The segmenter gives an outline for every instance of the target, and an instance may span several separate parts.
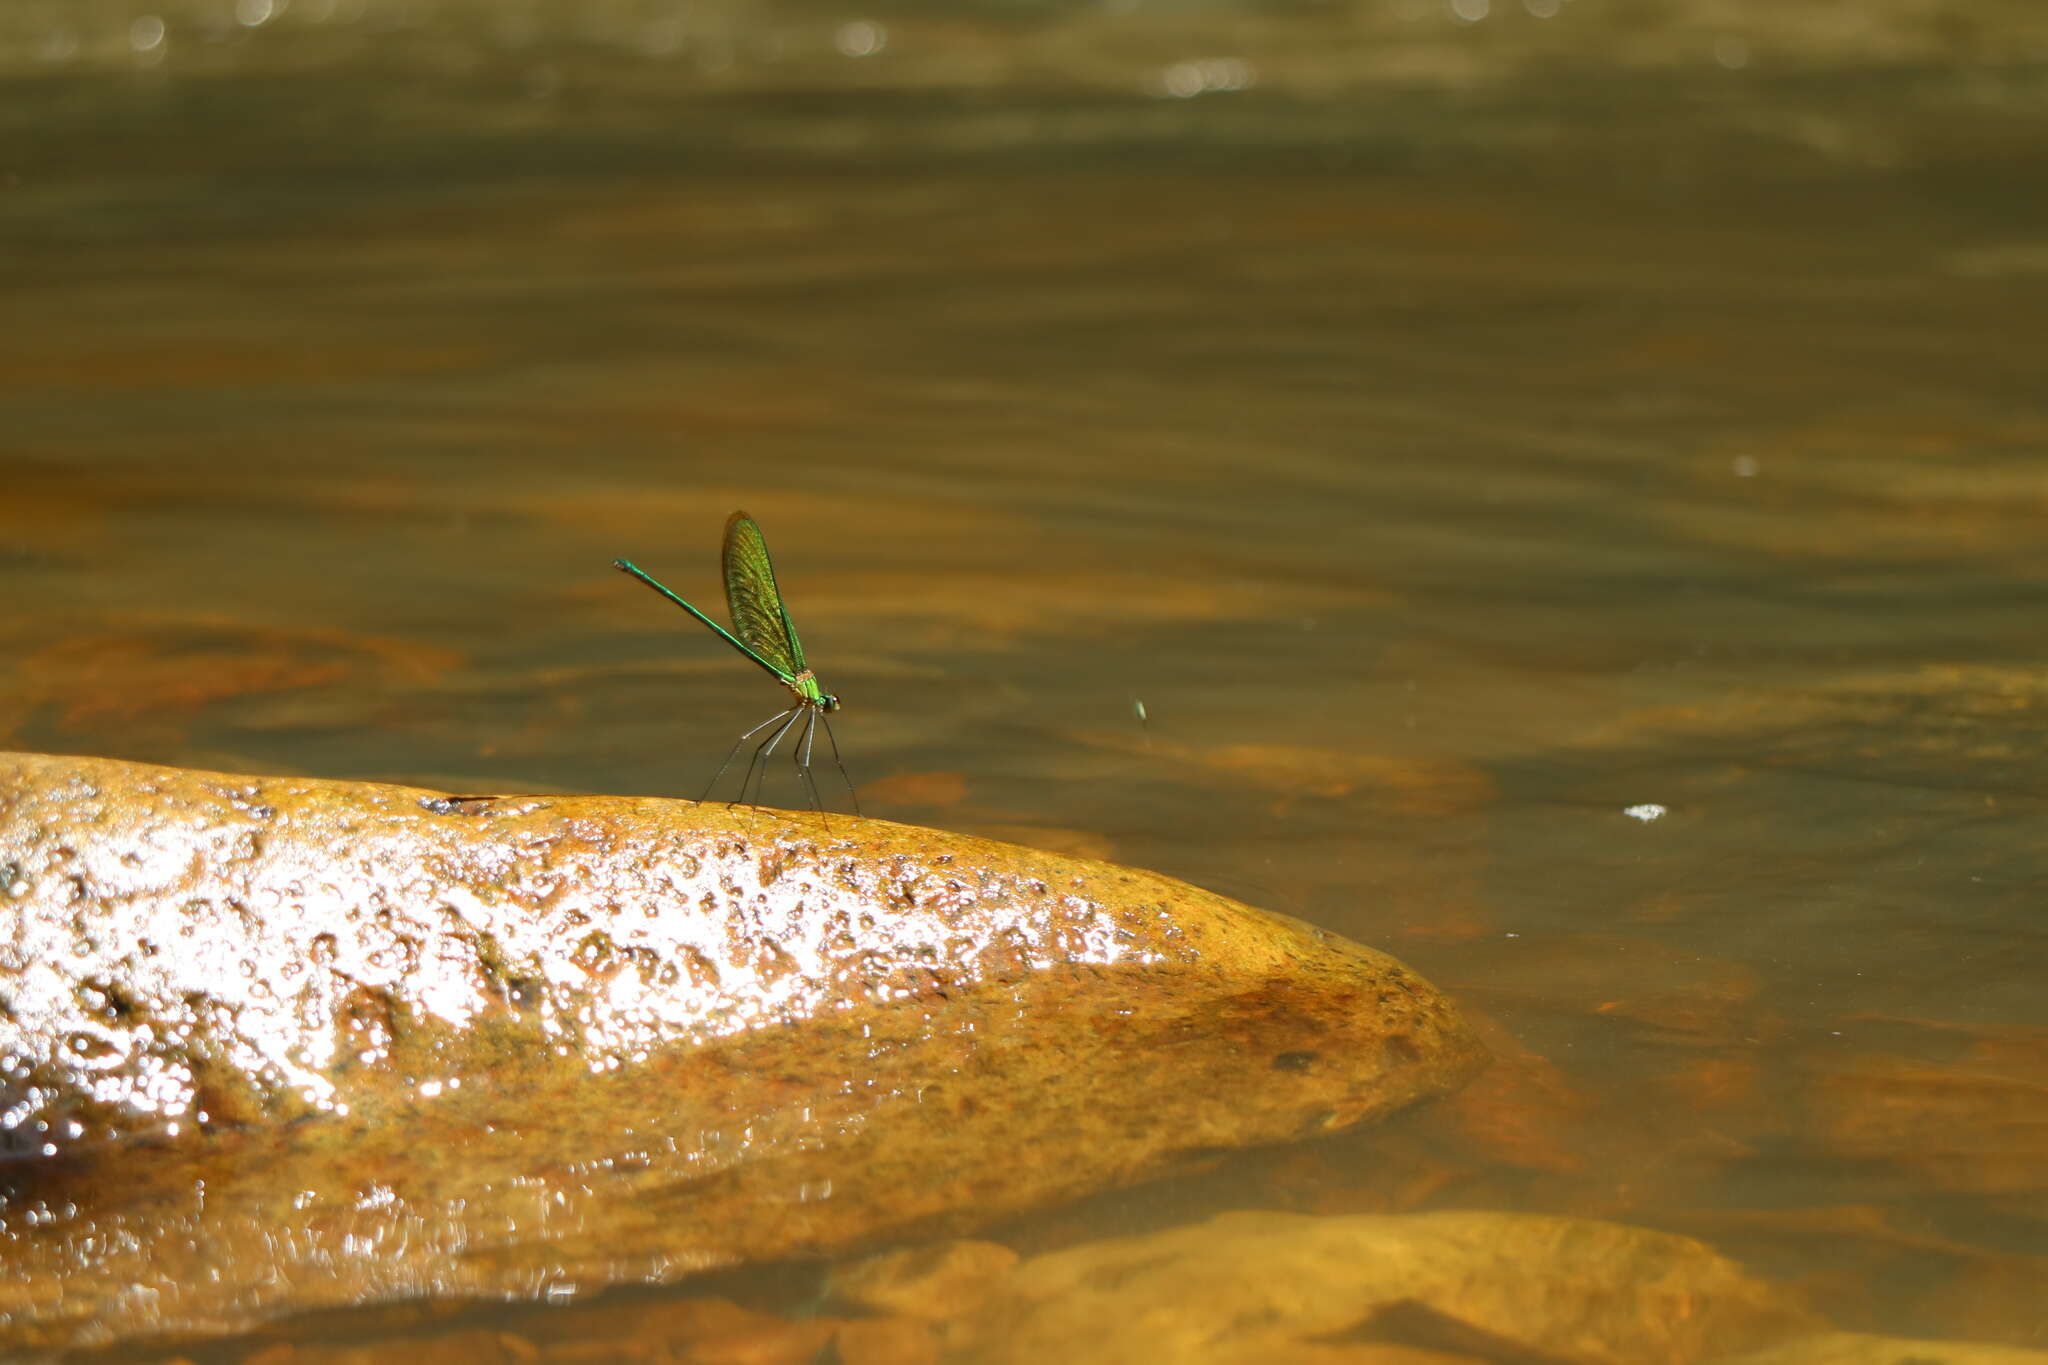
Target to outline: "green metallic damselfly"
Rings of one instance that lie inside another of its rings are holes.
[[[776,678],[791,694],[793,705],[739,736],[704,793],[707,798],[744,743],[774,726],[771,734],[754,748],[739,794],[742,802],[758,768],[765,782],[766,764],[780,742],[794,731],[792,758],[817,810],[824,809],[810,765],[816,727],[822,720],[833,754],[858,814],[858,799],[841,758],[827,715],[840,707],[840,699],[824,690],[805,660],[804,652],[778,587],[771,560],[759,526],[742,510],[728,517],[723,536],[722,569],[732,629],[727,629],[627,559],[614,560],[615,567],[628,573],[692,615],[745,656]]]

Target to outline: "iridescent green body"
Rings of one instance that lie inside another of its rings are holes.
[[[799,704],[829,711],[839,709],[839,698],[825,692],[807,665],[801,643],[781,597],[765,541],[757,524],[744,512],[734,512],[725,525],[722,565],[732,631],[727,629],[628,560],[615,560],[615,566],[646,584],[680,606],[788,687]]]
[[[741,510],[728,517],[724,532],[721,563],[732,629],[726,628],[627,559],[614,560],[615,567],[631,575],[695,617],[733,647],[777,679],[791,694],[794,705],[741,736],[719,771],[721,775],[742,742],[779,721],[783,723],[757,750],[747,776],[802,718],[802,732],[793,751],[798,770],[810,785],[809,761],[813,728],[822,714],[839,709],[839,697],[826,692],[807,665],[801,643],[782,598],[764,538],[755,521]],[[837,750],[827,722],[827,733],[837,761]],[[742,799],[748,782],[742,779]]]

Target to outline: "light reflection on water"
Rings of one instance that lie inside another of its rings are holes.
[[[28,175],[0,221],[37,271],[13,296],[0,356],[8,744],[254,771],[423,780],[457,790],[695,793],[731,738],[776,697],[690,622],[653,619],[608,562],[659,555],[686,596],[713,595],[717,526],[741,505],[770,525],[813,660],[844,694],[847,761],[880,815],[1074,846],[1176,874],[1399,952],[1560,1071],[1585,1119],[1559,1128],[1578,1174],[1522,1189],[1513,1153],[1477,1185],[1499,1205],[1615,1208],[1648,1223],[1689,1210],[1871,1202],[1996,1245],[2041,1216],[1912,1156],[1887,1162],[1826,1098],[1885,1066],[1939,1065],[2045,1028],[2033,839],[2048,702],[2039,639],[2041,200],[2012,186],[1995,123],[1961,126],[1981,162],[1940,163],[1938,120],[1907,136],[1877,119],[1869,91],[1755,90],[1749,116],[1804,128],[1754,161],[1718,115],[1655,102],[1662,143],[1632,140],[1562,104],[1260,104],[1265,67],[1200,54],[1147,68],[1129,107],[1040,99],[975,109],[958,146],[915,124],[946,104],[718,107],[721,130],[650,128],[597,102],[540,124],[494,123],[529,90],[385,135],[366,85],[323,77],[330,137],[275,89],[207,87],[184,103],[78,86],[52,139],[104,168]],[[842,16],[817,25],[819,52],[880,63],[906,47],[899,23]],[[1171,1212],[1262,1187],[1242,1170],[1142,1196]],[[178,30],[137,13],[126,43],[177,60]],[[231,15],[248,31],[315,11],[245,1]],[[646,43],[730,55],[700,33],[643,28]],[[1741,68],[1756,50],[1724,35],[1712,60]],[[148,119],[166,164],[123,144]],[[1620,1125],[1633,1163],[1605,1177]]]

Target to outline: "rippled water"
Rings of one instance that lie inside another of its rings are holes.
[[[737,14],[684,79],[547,26],[458,62],[432,28],[358,26],[347,51],[264,61],[241,9],[191,71],[126,9],[62,38],[48,22],[18,31],[0,224],[8,264],[0,333],[0,739],[12,747],[486,789],[698,793],[733,737],[779,705],[760,674],[608,567],[626,554],[696,600],[714,599],[718,527],[739,506],[765,526],[868,812],[1077,850],[1166,871],[1389,948],[1490,1017],[1511,1137],[1418,1116],[1393,1135],[1444,1173],[1439,1203],[1588,1212],[1693,1231],[1790,1277],[1860,1286],[1832,1306],[1852,1326],[2030,1340],[2019,1308],[1945,1287],[1970,1257],[2041,1249],[2048,946],[2038,911],[2048,649],[2042,631],[2048,203],[2038,171],[2039,67],[1919,64],[1778,70],[1707,32],[1697,65],[1532,76],[1495,37],[1465,78],[1334,83],[1309,44],[1260,66],[1213,29],[1118,60],[1117,34],[1092,33],[1066,66],[1047,28],[788,13],[755,29]],[[1093,1232],[1229,1205],[1371,1207],[1385,1133],[1254,1159],[1075,1214]],[[1912,1260],[1816,1213],[1853,1206],[1920,1240]],[[1431,9],[1428,50],[1455,53],[1465,28]],[[803,800],[779,767],[770,798]]]

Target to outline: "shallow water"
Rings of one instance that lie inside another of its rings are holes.
[[[1318,83],[1308,55],[1247,87],[1173,98],[1179,65],[1098,42],[1071,62],[989,75],[1007,40],[1046,58],[1047,37],[987,19],[849,78],[861,34],[800,12],[779,22],[822,50],[773,69],[730,15],[727,52],[673,83],[548,27],[475,58],[429,23],[384,73],[402,24],[285,61],[149,59],[125,10],[103,43],[15,69],[4,100],[19,150],[0,207],[9,282],[0,303],[0,579],[7,589],[0,739],[11,747],[505,791],[700,792],[734,736],[776,708],[772,684],[607,565],[627,554],[695,600],[714,599],[717,530],[735,506],[765,526],[867,812],[1074,850],[1162,870],[1395,951],[1485,1015],[1505,1061],[1470,1107],[1226,1168],[1009,1230],[1026,1247],[1229,1208],[1505,1207],[1589,1213],[1694,1232],[1822,1295],[1845,1326],[2048,1344],[2038,1317],[1985,1266],[2048,1244],[2048,1011],[2036,841],[2048,699],[2042,631],[2048,204],[2034,157],[2038,67],[1714,63],[1531,76],[1504,45],[1460,80]],[[779,764],[769,799],[804,800]]]

